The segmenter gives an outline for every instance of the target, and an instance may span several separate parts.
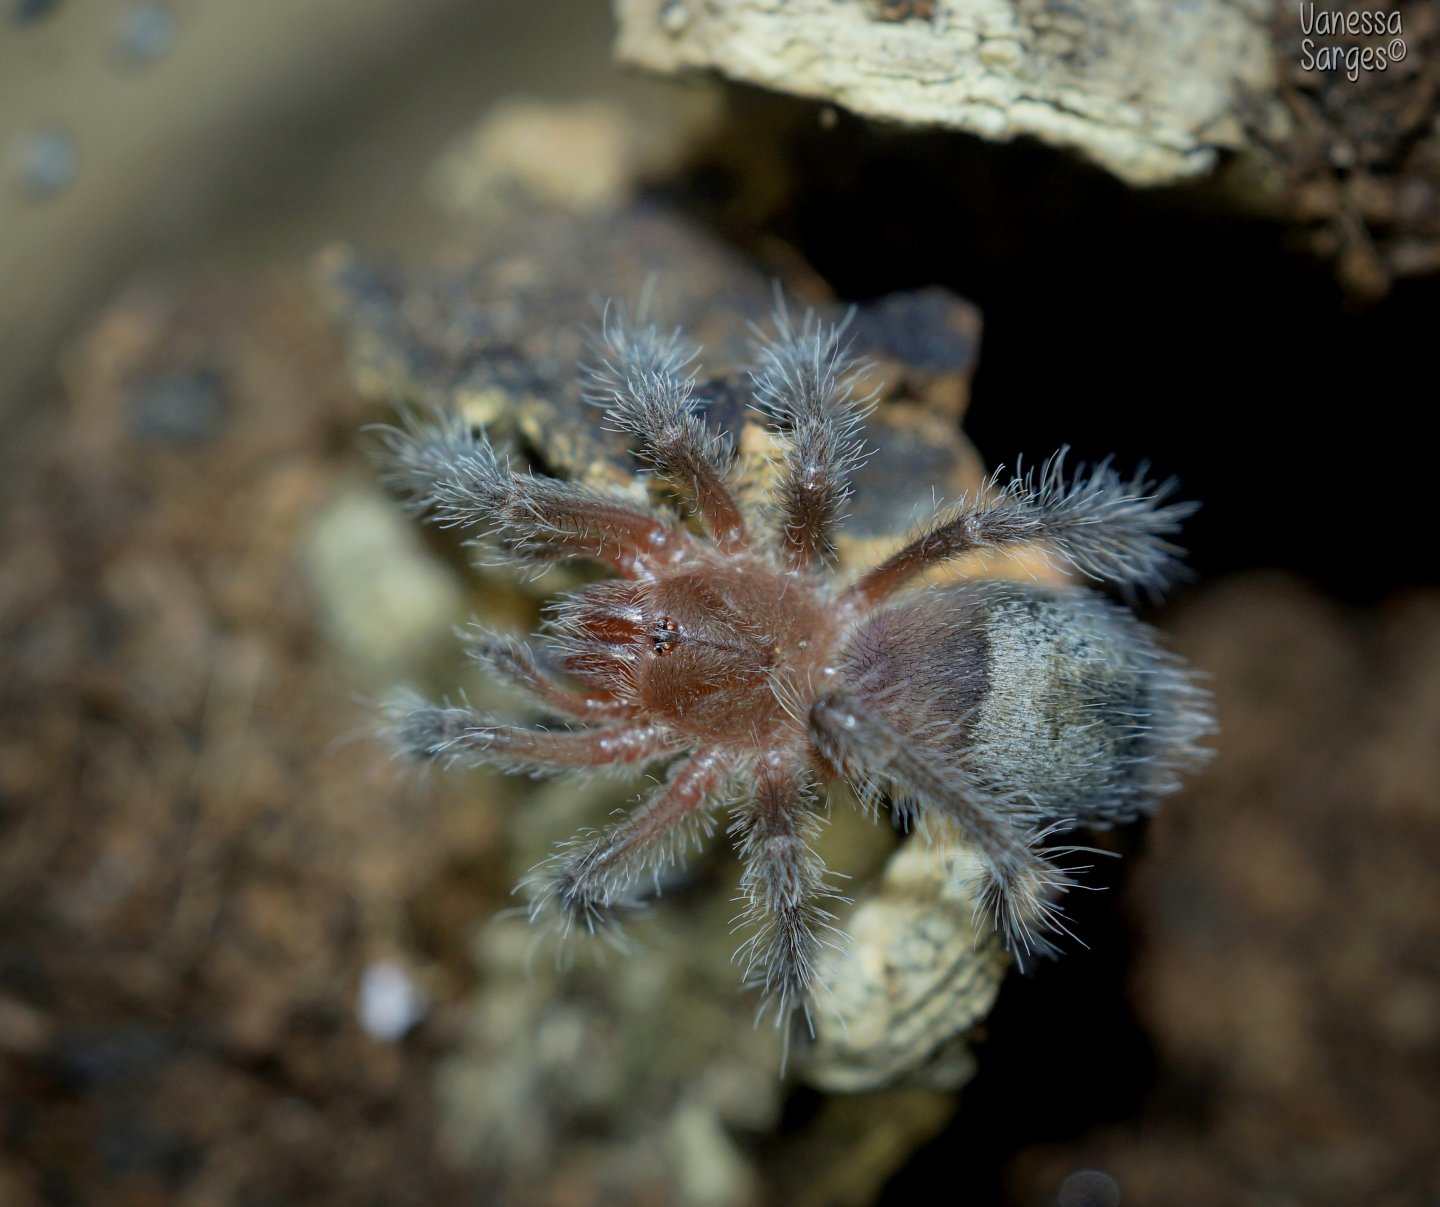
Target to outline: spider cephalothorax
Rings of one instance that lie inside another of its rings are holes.
[[[809,317],[797,326],[782,312],[758,347],[752,387],[780,450],[769,500],[747,508],[730,481],[730,444],[699,416],[691,351],[676,336],[610,319],[600,335],[600,367],[588,373],[589,393],[670,488],[693,505],[704,535],[668,510],[636,503],[585,485],[511,470],[483,435],[452,416],[385,433],[392,476],[436,522],[486,531],[506,556],[529,563],[580,557],[607,566],[615,577],[581,588],[559,603],[537,646],[486,633],[473,641],[480,662],[566,724],[563,728],[514,726],[458,707],[401,705],[394,724],[403,748],[418,756],[521,770],[671,763],[663,785],[613,826],[565,846],[534,878],[534,907],[592,927],[605,925],[725,802],[736,802],[731,830],[746,867],[742,883],[754,926],[745,975],[787,1010],[808,1003],[834,892],[812,847],[825,779],[846,778],[872,807],[884,801],[907,818],[945,817],[978,852],[986,873],[979,894],[1017,958],[1048,949],[1063,924],[1056,898],[1072,881],[1043,842],[1066,825],[1130,820],[1170,789],[1208,723],[1203,698],[1131,613],[1086,590],[989,579],[916,586],[925,572],[973,551],[1039,548],[1071,571],[1128,590],[1163,587],[1179,565],[1170,537],[1191,508],[1166,501],[1170,486],[1120,478],[1107,464],[1064,480],[1061,461],[953,506],[891,557],[846,582],[836,571],[832,538],[859,454],[863,410],[838,330]]]

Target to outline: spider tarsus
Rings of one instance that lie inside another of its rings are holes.
[[[387,733],[394,748],[403,756],[418,760],[446,760],[449,747],[477,720],[476,715],[467,708],[430,705],[417,696],[405,694],[390,702],[385,709]]]
[[[1067,483],[1064,466],[1069,449],[1063,447],[1037,470],[1016,477],[1004,492],[1034,529],[1028,538],[1052,543],[1064,563],[1089,578],[1127,589],[1158,593],[1184,575],[1180,548],[1167,538],[1179,534],[1183,522],[1199,509],[1194,501],[1173,501],[1179,483],[1174,479],[1152,480],[1143,464],[1127,480],[1107,459],[1091,467],[1081,464]]]
[[[975,889],[976,911],[989,917],[1022,971],[1035,959],[1059,955],[1057,940],[1061,935],[1076,938],[1064,923],[1064,912],[1057,903],[1063,893],[1076,886],[1073,869],[1060,869],[1034,844],[1021,855],[984,863],[979,883]]]

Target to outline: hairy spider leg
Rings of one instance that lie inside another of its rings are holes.
[[[844,593],[841,601],[853,609],[876,606],[919,574],[946,561],[980,550],[1003,550],[1039,543],[1065,566],[1094,580],[1109,582],[1127,590],[1159,591],[1181,574],[1180,549],[1166,538],[1180,531],[1181,522],[1195,510],[1196,504],[1167,502],[1175,487],[1174,481],[1148,482],[1143,469],[1127,482],[1106,462],[1088,470],[1083,465],[1069,484],[1064,480],[1064,449],[1035,472],[1013,479],[992,501],[965,500],[916,539],[854,582]]]
[[[934,813],[949,820],[978,852],[985,870],[978,901],[992,913],[997,927],[1020,962],[1029,954],[1045,954],[1054,950],[1044,931],[1066,931],[1055,898],[1073,883],[1066,873],[1049,862],[1037,845],[1054,827],[1036,830],[1033,819],[988,790],[943,751],[896,729],[869,702],[838,692],[820,699],[810,713],[811,736],[819,752],[839,771],[858,786],[870,804],[882,790],[889,792],[902,815]]]
[[[809,311],[797,329],[782,302],[777,303],[773,333],[762,333],[755,346],[756,367],[750,376],[757,402],[776,422],[786,443],[777,493],[781,524],[779,534],[781,549],[791,566],[804,569],[835,560],[833,533],[850,493],[849,474],[861,458],[862,444],[857,430],[870,404],[855,397],[854,384],[860,368],[846,352],[842,339],[846,323],[827,326]]]
[[[726,549],[748,547],[749,537],[742,511],[725,478],[731,449],[728,440],[711,429],[695,408],[694,379],[686,368],[699,351],[682,343],[678,332],[665,333],[653,326],[630,327],[619,310],[607,311],[596,345],[602,362],[587,372],[586,398],[604,408],[613,426],[639,440],[640,452],[669,483],[691,499],[716,542]]]
[[[690,839],[698,844],[708,826],[698,835],[687,823],[704,815],[704,806],[712,800],[729,772],[729,763],[716,752],[701,752],[681,761],[671,770],[666,782],[645,800],[602,831],[565,846],[537,872],[532,912],[539,914],[551,901],[560,908],[568,924],[581,920],[591,931],[608,920],[609,910],[626,900],[646,871],[656,875],[682,855]]]
[[[740,888],[746,907],[740,922],[755,929],[736,955],[744,962],[744,982],[763,991],[764,1004],[775,1003],[777,1026],[797,1007],[804,1011],[809,1025],[809,1003],[816,980],[816,962],[825,931],[838,936],[833,917],[820,903],[838,896],[826,879],[826,868],[812,845],[820,828],[815,780],[807,772],[778,758],[761,762],[753,798],[738,809],[731,831],[744,867]]]
[[[460,706],[441,706],[408,702],[395,707],[392,723],[400,749],[413,756],[461,766],[496,766],[506,770],[529,771],[645,763],[675,752],[676,748],[665,726],[637,722],[571,730],[553,730],[502,723]]]
[[[407,416],[404,427],[380,428],[380,441],[389,479],[409,495],[413,507],[441,526],[474,528],[496,538],[499,551],[514,562],[548,561],[576,557],[601,562],[623,578],[650,578],[660,568],[684,559],[694,549],[690,536],[669,519],[584,485],[512,470],[497,454],[487,437],[456,416],[438,415],[428,425],[411,416]]]
[[[638,709],[607,690],[582,688],[563,682],[551,668],[542,666],[530,644],[510,636],[475,628],[466,637],[467,650],[471,658],[498,679],[520,692],[537,706],[564,717],[585,721],[629,720],[637,715]]]

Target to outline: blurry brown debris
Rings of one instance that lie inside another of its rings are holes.
[[[433,1154],[425,1066],[367,1038],[355,1018],[354,999],[366,962],[403,943],[424,976],[446,975],[415,949],[402,911],[420,883],[444,883],[449,848],[484,850],[484,811],[437,811],[417,827],[415,794],[393,775],[352,686],[326,669],[295,555],[297,533],[351,456],[361,417],[329,338],[299,281],[283,276],[225,275],[133,287],[73,347],[65,363],[66,399],[8,433],[0,535],[0,1194],[7,1202],[434,1202],[455,1185]]]

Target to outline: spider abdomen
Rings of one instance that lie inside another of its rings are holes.
[[[1157,648],[1147,627],[1121,608],[1088,591],[1003,581],[976,581],[941,588],[904,601],[873,616],[846,643],[839,661],[838,686],[862,712],[868,709],[912,746],[915,756],[938,769],[951,769],[968,794],[982,796],[1007,815],[1035,820],[1066,819],[1101,824],[1132,818],[1169,787],[1173,765],[1188,754],[1199,716],[1195,690]]]
[[[1186,720],[1195,694],[1187,678],[1173,671],[1146,627],[1125,610],[1085,590],[1055,591],[1022,584],[988,583],[970,587],[986,596],[986,625],[991,663],[991,684],[974,727],[970,756],[987,781],[1047,815],[1095,824],[1127,820],[1152,807],[1177,756],[1190,753]]]

